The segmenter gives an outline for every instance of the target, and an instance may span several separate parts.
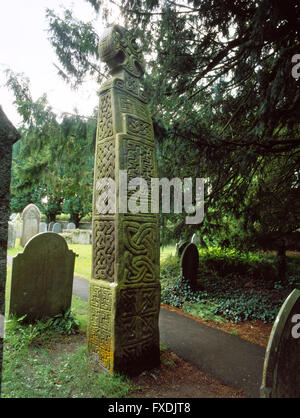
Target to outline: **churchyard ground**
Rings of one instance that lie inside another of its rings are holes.
[[[15,398],[22,397],[46,398],[61,397],[172,397],[238,397],[243,396],[240,392],[222,384],[181,359],[166,347],[161,345],[161,367],[131,379],[119,376],[112,377],[103,371],[94,357],[86,354],[87,302],[73,295],[71,311],[78,321],[79,327],[75,334],[63,335],[51,329],[46,329],[41,322],[31,326],[25,326],[15,319],[7,322],[2,396]],[[89,280],[91,257],[91,246],[85,245],[69,245],[71,249],[79,255],[76,260],[75,274]],[[11,266],[8,264],[6,298],[7,307],[10,283]],[[173,253],[174,247],[169,246],[162,251],[162,259]],[[14,255],[23,250],[17,240],[16,247],[8,252],[10,256]],[[69,317],[69,323],[73,325],[72,321]]]
[[[71,310],[79,322],[79,329],[75,334],[67,335],[62,335],[50,329],[45,331],[41,334],[42,325],[30,328],[22,326],[16,321],[8,322],[5,350],[3,389],[3,397],[239,397],[244,396],[241,392],[223,385],[200,371],[180,358],[166,347],[161,346],[161,367],[142,374],[136,378],[112,377],[104,373],[94,357],[86,354],[87,303],[73,295]],[[260,320],[252,320],[236,322],[227,320],[221,315],[213,314],[209,309],[205,310],[199,303],[189,303],[179,307],[163,304],[164,307],[191,317],[195,320],[255,343],[265,347],[272,327],[272,323],[265,323]],[[90,276],[91,260],[91,246],[74,244],[69,246],[77,255],[75,266],[75,275],[88,280]],[[169,246],[161,250],[161,262],[163,267],[174,254],[174,246]],[[23,250],[17,241],[16,248],[8,250],[9,255],[14,255]],[[8,274],[6,299],[8,299],[10,281],[11,267],[8,265]],[[298,254],[293,254],[296,261]],[[66,320],[72,323],[72,318]]]

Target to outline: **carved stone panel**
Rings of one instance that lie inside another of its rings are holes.
[[[113,331],[112,333],[113,325],[112,316],[113,296],[112,291],[110,288],[102,286],[100,284],[91,282],[89,289],[89,316],[88,339],[88,345],[90,350],[97,353],[99,355],[99,359],[103,366],[111,372],[113,371]]]
[[[157,177],[157,166],[152,123],[141,80],[144,70],[144,64],[142,55],[129,32],[119,26],[113,26],[104,35],[99,44],[99,55],[111,69],[112,78],[104,83],[100,90],[100,96],[97,131],[93,203],[93,264],[92,279],[90,283],[88,333],[88,345],[90,350],[97,353],[101,364],[112,373],[119,372],[134,374],[158,365],[160,356],[158,320],[160,301],[159,266],[159,240],[158,217],[149,213],[137,213],[123,210],[123,196],[118,187],[122,175],[126,172],[128,182],[138,177],[148,186],[144,194],[140,194],[140,200],[148,204],[151,179]],[[115,202],[110,202],[100,186],[104,178],[113,180],[116,187]],[[102,199],[108,203],[103,212],[98,202]],[[135,195],[133,189],[124,197],[129,200]]]
[[[93,263],[93,279],[104,280],[111,282],[115,281],[114,280],[115,266],[114,267],[115,259],[115,230],[114,219],[107,220],[103,218],[94,221]]]

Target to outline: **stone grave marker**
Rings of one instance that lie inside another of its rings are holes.
[[[189,246],[189,241],[183,241],[185,242],[180,242],[178,246],[178,257],[181,257],[182,254],[184,249],[185,249],[188,244]]]
[[[54,227],[55,222],[52,221],[49,223],[48,230],[50,233],[53,229],[53,225]]]
[[[160,362],[158,321],[160,305],[159,259],[159,240],[158,215],[150,213],[132,213],[124,207],[119,195],[116,196],[116,207],[120,209],[117,213],[111,204],[107,206],[107,211],[100,209],[99,201],[101,194],[99,183],[102,178],[118,179],[120,174],[126,170],[128,182],[133,178],[142,177],[150,185],[150,179],[158,177],[153,128],[152,122],[141,81],[144,70],[144,63],[141,50],[137,46],[129,32],[116,24],[108,30],[101,39],[99,45],[100,58],[110,66],[112,77],[103,84],[100,90],[95,162],[95,176],[93,200],[93,265],[89,291],[88,347],[90,351],[96,352],[102,365],[111,373],[121,372],[132,375],[157,366]],[[150,196],[143,195],[144,204],[150,203]]]
[[[276,318],[271,332],[266,350],[261,389],[261,398],[300,398],[300,290],[294,289],[284,302]]]
[[[21,241],[21,246],[24,247],[29,240],[30,239],[34,236],[39,233],[40,219],[40,212],[36,205],[32,204],[28,204],[24,209],[22,214],[23,222]]]
[[[60,223],[55,223],[53,226],[52,232],[59,233],[57,234],[61,233],[62,229],[62,228]]]
[[[183,280],[188,282],[192,288],[195,288],[197,284],[197,273],[199,265],[199,253],[196,245],[190,242],[184,249],[182,253],[180,261]]]
[[[12,213],[9,218],[9,221],[13,222],[16,218],[18,214],[16,213]]]
[[[91,244],[92,231],[88,230],[82,230],[76,229],[71,232],[72,234],[72,243],[77,244]]]
[[[10,187],[11,173],[12,151],[13,145],[20,137],[16,129],[8,119],[0,106],[0,188],[0,394],[1,392],[2,358],[3,348],[4,319],[5,305],[5,293],[7,269],[7,248],[8,228],[10,201]]]
[[[67,228],[68,229],[72,230],[70,229],[76,229],[76,227],[75,223],[71,222],[72,223],[68,223]]]
[[[13,225],[15,229],[16,233],[16,238],[21,238],[22,234],[22,228],[23,222],[22,222],[20,214],[18,213],[11,222]]]
[[[47,232],[47,223],[45,222],[40,222],[40,226],[39,230],[40,234],[42,232]]]
[[[26,314],[28,321],[39,319],[43,317],[52,316],[67,311],[71,306],[75,253],[69,249],[65,240],[60,235],[49,232],[45,232],[37,235],[30,239],[25,246],[24,251],[13,258],[12,268],[11,289],[9,309],[9,313],[20,317]]]
[[[199,238],[196,233],[194,233],[191,239],[191,243],[196,244],[196,245],[200,243],[200,242]]]
[[[16,237],[16,230],[12,222],[9,222],[8,225],[8,237],[7,248],[13,248],[15,247]]]

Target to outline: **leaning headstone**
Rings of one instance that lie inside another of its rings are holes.
[[[20,136],[15,128],[8,119],[0,106],[0,394],[1,392],[2,358],[3,348],[4,319],[5,305],[5,293],[7,269],[7,249],[8,227],[9,216],[10,196],[11,164],[12,160],[12,149],[13,145],[20,137]]]
[[[32,204],[30,204],[25,207],[22,214],[23,222],[23,224],[21,242],[21,246],[24,247],[29,240],[30,239],[34,236],[39,233],[40,217],[40,212],[36,205]]]
[[[119,175],[127,171],[128,182],[137,177],[143,178],[150,185],[150,179],[158,177],[153,128],[151,118],[140,79],[144,70],[144,61],[140,50],[127,30],[119,26],[112,26],[100,40],[99,49],[100,58],[107,63],[111,70],[112,77],[101,86],[100,93],[95,163],[95,180],[93,200],[93,266],[89,295],[88,346],[90,351],[96,352],[102,365],[111,373],[121,372],[132,375],[159,365],[160,360],[158,319],[160,304],[159,259],[159,239],[158,214],[132,213],[121,207],[124,203],[118,193],[116,197],[116,207],[121,209],[116,213],[113,204],[109,202],[109,211],[102,210],[100,202],[102,192],[99,188],[99,183],[102,178],[119,179]],[[144,202],[150,203],[149,195],[142,195]]]
[[[74,252],[69,250],[66,241],[60,235],[49,232],[45,232],[37,235],[27,242],[23,252],[13,258],[9,312],[19,317],[26,315],[26,320],[30,321],[35,320],[65,312],[70,308],[71,304],[73,280],[75,256]]]
[[[61,233],[62,229],[61,224],[59,223],[55,223],[53,226],[52,232],[59,233]]]
[[[178,248],[178,257],[181,257],[182,254],[187,245],[189,245],[189,241],[184,241],[186,242],[180,242]]]
[[[295,289],[287,298],[283,304],[277,316],[272,329],[266,350],[261,389],[261,398],[300,398],[300,305],[300,290]]]
[[[191,243],[196,244],[196,245],[200,243],[200,242],[199,238],[196,233],[194,233],[191,239]]]
[[[42,232],[47,232],[47,223],[45,222],[40,222],[40,226],[39,230],[40,234]]]
[[[68,223],[67,228],[68,229],[72,230],[70,229],[76,229],[76,227],[75,223],[71,222],[72,223]]]
[[[195,288],[197,284],[197,273],[199,265],[199,253],[196,245],[191,243],[184,248],[182,253],[180,262],[181,266],[181,271],[183,280],[189,283],[192,288]]]
[[[52,221],[49,223],[48,230],[50,233],[53,229],[54,224],[55,226],[55,222]]]
[[[12,222],[9,222],[8,227],[8,239],[7,248],[13,248],[15,247],[16,239],[16,231]]]

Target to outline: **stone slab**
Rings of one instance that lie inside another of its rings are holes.
[[[277,316],[272,329],[266,351],[261,388],[261,398],[300,398],[300,290],[294,289],[284,302]]]
[[[52,232],[45,232],[37,235],[30,239],[24,248],[24,252],[19,254],[13,258],[9,313],[20,317],[26,314],[29,321],[39,319],[43,317],[52,316],[65,311],[70,308],[71,303],[75,256],[74,252],[69,250],[64,238],[57,234]]]

